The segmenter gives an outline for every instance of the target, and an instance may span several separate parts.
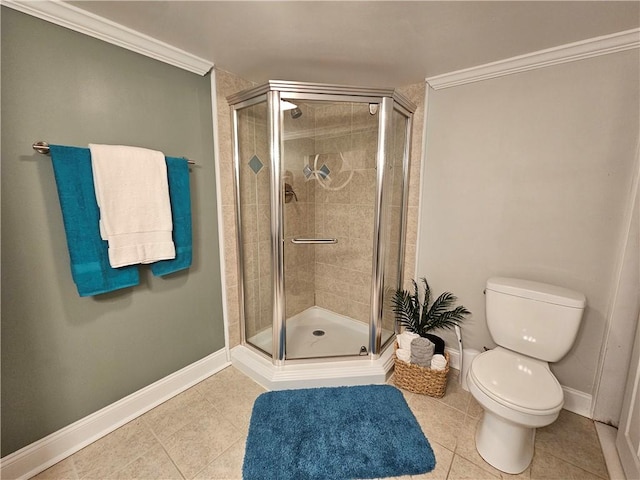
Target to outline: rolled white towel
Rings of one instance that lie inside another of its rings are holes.
[[[433,355],[431,362],[431,369],[434,370],[443,370],[445,369],[447,364],[446,359],[443,355],[439,354],[435,355]]]
[[[396,339],[398,343],[400,349],[411,350],[411,343],[414,339],[420,337],[417,333],[405,331],[401,334],[397,335]]]
[[[411,351],[406,349],[398,348],[395,352],[397,358],[402,361],[406,363],[410,363],[411,357]]]

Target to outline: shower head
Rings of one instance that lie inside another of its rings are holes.
[[[287,100],[282,99],[280,102],[281,106],[281,110],[286,111],[284,110],[289,110],[290,112],[291,118],[296,119],[302,116],[302,112],[300,108],[294,103]]]

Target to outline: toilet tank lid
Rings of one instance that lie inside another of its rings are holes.
[[[502,277],[492,277],[487,280],[486,289],[493,291],[548,303],[575,308],[584,308],[586,305],[586,297],[582,293],[558,286],[526,280]]]

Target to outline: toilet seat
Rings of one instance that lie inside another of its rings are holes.
[[[564,397],[562,389],[558,381],[548,368],[548,363],[521,355],[502,348],[498,347],[480,355],[474,359],[468,374],[473,380],[476,386],[486,395],[503,406],[524,414],[535,415],[548,415],[556,413],[562,408]]]

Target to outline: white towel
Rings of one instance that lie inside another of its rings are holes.
[[[90,144],[96,198],[100,211],[100,229],[102,238],[108,241],[109,262],[113,268],[140,263],[148,263],[175,258],[175,249],[172,239],[172,220],[168,186],[166,163],[162,152],[135,147]]]
[[[396,349],[395,353],[397,358],[402,361],[406,363],[410,363],[411,358],[411,354],[410,350],[404,349],[399,349]]]
[[[446,358],[445,356],[440,354],[435,354],[437,355],[433,355],[431,362],[431,369],[436,370],[445,370],[445,369],[447,365]]]
[[[419,335],[413,332],[406,331],[401,334],[397,335],[396,338],[397,342],[400,349],[404,349],[410,351],[411,345],[412,340],[419,337]]]

